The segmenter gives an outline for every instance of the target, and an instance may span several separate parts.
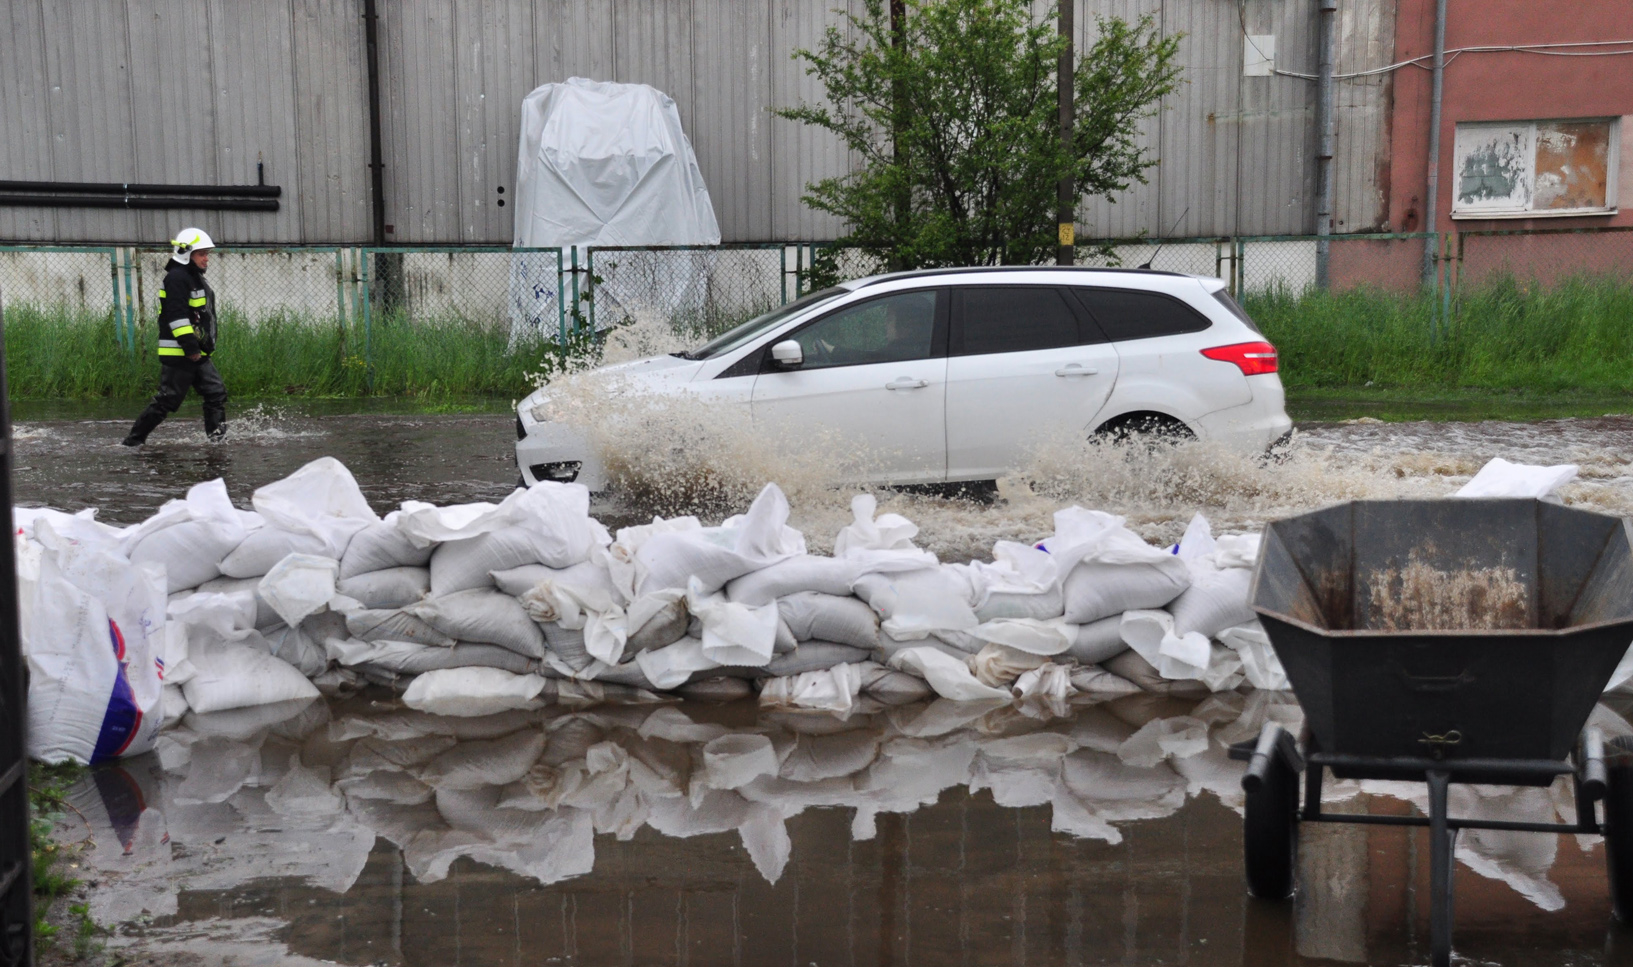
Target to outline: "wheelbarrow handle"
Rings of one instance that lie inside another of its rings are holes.
[[[1296,773],[1304,770],[1304,761],[1292,736],[1278,723],[1266,722],[1262,728],[1257,742],[1249,759],[1248,768],[1241,781],[1244,791],[1253,792],[1260,788],[1266,780],[1273,758],[1280,757],[1285,764]]]
[[[1582,760],[1580,764],[1581,788],[1590,801],[1596,801],[1604,798],[1607,786],[1607,772],[1604,760],[1604,734],[1597,728],[1589,728],[1583,733]]]

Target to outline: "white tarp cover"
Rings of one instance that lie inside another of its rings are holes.
[[[524,99],[517,175],[514,244],[520,247],[719,244],[720,230],[692,146],[683,131],[674,100],[650,86],[572,78],[564,83],[542,85]]]
[[[717,245],[722,238],[709,195],[673,99],[649,86],[573,79],[541,86],[524,98],[515,197],[514,246],[526,248],[588,246]],[[553,254],[517,254],[511,280],[516,325],[552,331],[560,318],[558,268]],[[618,280],[598,265],[610,294],[621,302]],[[673,313],[676,305],[655,307]]]

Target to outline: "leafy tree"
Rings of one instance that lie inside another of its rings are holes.
[[[1076,60],[1074,133],[1069,151],[1060,138],[1056,68],[1066,45],[1050,20],[1034,18],[1028,0],[863,0],[862,12],[844,14],[848,24],[830,26],[816,51],[801,49],[794,54],[825,87],[828,102],[778,110],[778,116],[833,131],[862,162],[849,174],[807,184],[806,205],[841,217],[850,228],[841,245],[860,249],[896,268],[1042,263],[1057,250],[1057,184],[1064,174],[1073,176],[1080,196],[1111,196],[1139,180],[1156,161],[1136,141],[1135,123],[1158,112],[1161,99],[1179,83],[1178,37],[1161,37],[1152,19],[1098,18],[1099,38]]]

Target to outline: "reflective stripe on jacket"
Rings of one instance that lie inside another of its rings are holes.
[[[215,349],[216,320],[213,291],[204,280],[203,273],[190,263],[170,265],[160,292],[158,354],[164,364],[180,364],[186,362],[186,356],[197,354],[207,356]]]

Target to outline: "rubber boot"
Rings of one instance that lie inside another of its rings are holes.
[[[128,447],[136,447],[144,444],[149,434],[167,417],[168,413],[156,405],[149,405],[140,415],[121,444]]]

